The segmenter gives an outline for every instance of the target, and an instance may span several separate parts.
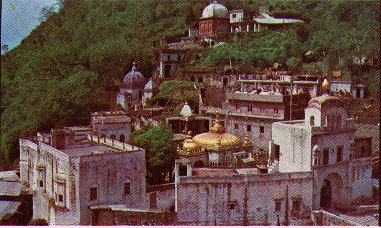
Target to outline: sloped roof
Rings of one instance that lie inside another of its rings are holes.
[[[262,13],[260,17],[256,18],[254,18],[254,21],[261,24],[289,24],[300,23],[304,23],[304,21],[296,19],[277,18],[275,18],[265,13]]]

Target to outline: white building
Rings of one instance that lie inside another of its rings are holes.
[[[64,134],[54,132],[49,136],[50,145],[42,141],[24,139],[20,139],[20,173],[21,181],[27,184],[33,191],[33,218],[42,218],[47,220],[50,225],[85,225],[91,223],[91,212],[90,207],[101,205],[123,205],[128,208],[137,209],[148,209],[148,201],[146,193],[146,185],[145,176],[146,172],[145,161],[145,150],[107,138],[99,138],[89,134],[84,138],[77,135],[76,144],[68,144]]]
[[[372,164],[370,155],[361,157],[355,156],[355,127],[354,120],[348,117],[347,112],[342,101],[338,98],[325,93],[321,96],[317,97],[311,99],[305,111],[305,119],[300,121],[288,121],[273,123],[273,135],[272,137],[275,149],[270,152],[270,159],[279,161],[279,172],[285,173],[300,172],[312,172],[315,180],[314,193],[316,196],[314,204],[314,208],[327,207],[344,207],[349,205],[360,196],[364,196],[371,197],[372,189],[371,169]]]

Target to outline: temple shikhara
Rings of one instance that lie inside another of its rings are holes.
[[[160,51],[157,68],[151,79],[139,71],[139,62],[128,65],[130,70],[121,81],[119,91],[115,93],[115,109],[90,113],[91,121],[88,126],[68,126],[19,139],[20,152],[19,177],[16,182],[23,188],[16,196],[30,201],[20,200],[21,205],[29,205],[30,218],[43,218],[51,225],[305,225],[374,225],[375,218],[370,215],[368,222],[354,216],[346,215],[343,211],[356,210],[366,202],[376,202],[378,195],[378,181],[375,177],[373,154],[379,150],[378,126],[361,123],[351,110],[349,105],[359,102],[368,103],[368,99],[363,85],[349,81],[340,81],[321,75],[292,75],[281,69],[277,62],[273,67],[260,72],[241,72],[232,64],[222,67],[199,68],[188,62],[199,58],[204,50],[224,43],[226,33],[259,33],[271,30],[281,30],[306,22],[297,18],[277,18],[266,12],[252,14],[241,9],[229,9],[214,0],[198,14],[197,28],[189,28],[189,36],[182,37],[180,42],[166,43]],[[172,174],[168,174],[167,183],[159,185],[148,185],[146,164],[147,150],[130,142],[131,136],[137,130],[164,124],[173,131],[173,145],[176,155]],[[161,90],[161,85],[175,78],[193,83],[197,96],[197,102],[185,100],[179,105],[180,110],[169,112],[166,105],[153,99]]]

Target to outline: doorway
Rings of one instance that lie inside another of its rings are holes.
[[[332,191],[331,182],[328,180],[324,180],[323,184],[322,185],[320,197],[320,207],[323,208],[329,208],[331,207],[332,197]]]

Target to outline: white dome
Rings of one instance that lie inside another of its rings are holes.
[[[189,117],[193,115],[191,114],[193,114],[191,109],[187,102],[186,102],[183,107],[180,113],[183,117]]]
[[[227,18],[229,17],[229,13],[227,8],[223,5],[218,3],[217,1],[214,1],[206,7],[204,9],[202,14],[202,18]]]

